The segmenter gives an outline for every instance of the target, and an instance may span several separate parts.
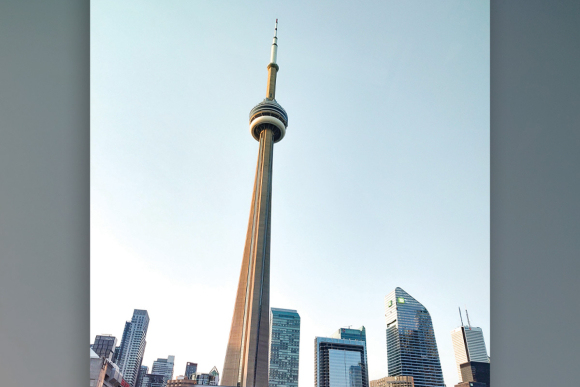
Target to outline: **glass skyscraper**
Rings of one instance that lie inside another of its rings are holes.
[[[487,353],[482,329],[478,327],[472,327],[468,325],[457,328],[451,332],[457,369],[460,381],[466,381],[462,379],[461,364],[469,362],[476,362],[489,363],[489,359]]]
[[[163,375],[163,386],[165,386],[168,380],[171,380],[173,376],[175,357],[170,355],[168,358],[159,358],[155,361],[153,363],[151,374],[159,375]]]
[[[269,372],[269,387],[298,387],[299,363],[300,318],[296,310],[292,310],[276,308],[271,308],[270,323],[270,352],[269,357],[270,361]]]
[[[366,331],[363,325],[360,329],[345,328],[341,328],[334,333],[329,337],[333,338],[345,339],[363,341],[366,343]]]
[[[432,323],[430,315],[426,308],[401,288],[397,287],[385,297],[385,306],[388,366],[388,376],[413,376],[415,387],[445,387]]]
[[[135,309],[132,318],[130,322],[126,322],[118,355],[117,363],[126,381],[133,387],[136,385],[146,345],[146,340],[145,340],[149,322],[149,317],[147,311]]]
[[[315,337],[315,387],[369,387],[368,383],[366,357],[366,345],[365,341],[320,337]]]
[[[194,379],[197,371],[197,363],[187,362],[186,365],[185,374],[185,378],[188,379]]]

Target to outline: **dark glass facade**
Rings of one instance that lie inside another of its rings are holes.
[[[366,330],[364,326],[358,329],[346,328],[341,328],[334,333],[331,337],[336,338],[353,340],[364,341],[366,344]]]
[[[460,365],[461,374],[463,382],[477,382],[486,384],[488,387],[490,384],[490,363],[484,362],[476,362],[472,361]]]
[[[143,380],[145,376],[149,371],[147,366],[141,366],[138,374],[137,381],[134,387],[145,387],[143,384]]]
[[[270,323],[270,346],[269,387],[298,387],[299,363],[300,318],[298,313],[294,310],[275,308],[271,308]]]
[[[188,379],[194,379],[194,375],[196,374],[197,370],[197,363],[187,362],[186,365],[185,374],[185,378]]]
[[[315,340],[315,387],[368,387],[368,374],[366,360],[366,344],[364,341],[317,337]]]
[[[108,358],[106,359],[112,360],[114,356],[115,348],[117,340],[114,336],[108,335],[97,335],[93,344],[91,347],[95,353],[101,357]]]
[[[444,387],[444,382],[432,323],[430,315],[426,308],[402,289],[398,287],[385,298],[385,305],[388,366],[389,376],[413,376],[415,387]]]

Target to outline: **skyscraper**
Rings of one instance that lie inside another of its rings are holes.
[[[132,318],[130,322],[126,322],[118,355],[118,365],[127,383],[134,387],[137,381],[137,377],[141,366],[146,344],[145,340],[149,322],[149,317],[147,311],[135,309]]]
[[[340,328],[329,337],[336,338],[346,340],[354,340],[361,341],[365,343],[365,349],[366,347],[366,330],[364,326],[360,326],[362,327],[358,329],[346,328]],[[366,377],[368,381],[368,360],[366,356],[366,349],[365,351],[365,358],[364,360],[366,367],[367,372]]]
[[[135,387],[145,387],[143,383],[143,381],[145,376],[149,371],[147,366],[144,366],[142,365],[138,374],[137,383],[136,381]]]
[[[272,168],[274,144],[280,141],[284,137],[288,123],[288,117],[285,111],[277,102],[275,98],[276,78],[279,67],[276,62],[277,56],[277,20],[271,51],[270,62],[267,67],[268,77],[266,98],[250,111],[250,133],[259,143],[259,150],[256,174],[246,240],[230,333],[224,365],[222,384],[228,386],[251,387],[263,387],[268,385],[269,317],[271,209],[272,191]]]
[[[116,343],[117,341],[115,337],[111,335],[97,335],[93,344],[91,347],[96,354],[100,356],[108,359],[113,360]]]
[[[388,376],[413,376],[415,387],[444,387],[444,382],[433,327],[430,315],[426,308],[401,288],[397,287],[385,297],[386,334],[387,338]]]
[[[271,308],[270,332],[270,356],[269,379],[269,387],[298,387],[299,363],[300,320],[300,317],[296,310],[283,309],[277,308]]]
[[[163,386],[165,386],[168,380],[171,380],[173,376],[175,357],[170,355],[168,358],[159,358],[155,361],[153,363],[151,374],[158,375],[163,375]]]
[[[457,369],[460,381],[463,381],[460,365],[469,362],[477,362],[488,363],[488,358],[482,329],[478,327],[472,327],[469,323],[467,326],[463,325],[463,321],[461,317],[462,326],[454,329],[451,333]]]
[[[366,343],[366,330],[364,326],[358,329],[346,328],[340,328],[329,337],[333,338],[345,339],[363,341]]]
[[[187,362],[186,364],[185,375],[184,375],[186,379],[194,379],[194,375],[196,374],[197,370],[197,363]]]
[[[315,337],[315,387],[369,387],[367,374],[366,353],[366,345],[364,341],[319,337]]]

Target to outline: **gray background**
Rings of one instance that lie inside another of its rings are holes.
[[[0,6],[0,260],[0,365],[2,385],[29,386],[28,377],[40,378],[48,385],[81,386],[87,382],[89,315],[89,2],[55,1],[49,3],[5,1]],[[493,384],[542,386],[557,383],[572,385],[573,369],[578,364],[576,327],[578,284],[579,173],[580,117],[579,58],[579,6],[573,2],[512,1],[508,4],[492,1],[491,118],[491,253],[492,339],[494,343]],[[114,301],[114,292],[103,294],[104,302]]]

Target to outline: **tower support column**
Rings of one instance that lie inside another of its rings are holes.
[[[226,356],[222,385],[246,387],[267,387],[268,383],[269,309],[270,248],[273,146],[273,134],[271,129],[264,129],[260,132],[259,151],[251,208],[234,314]]]

